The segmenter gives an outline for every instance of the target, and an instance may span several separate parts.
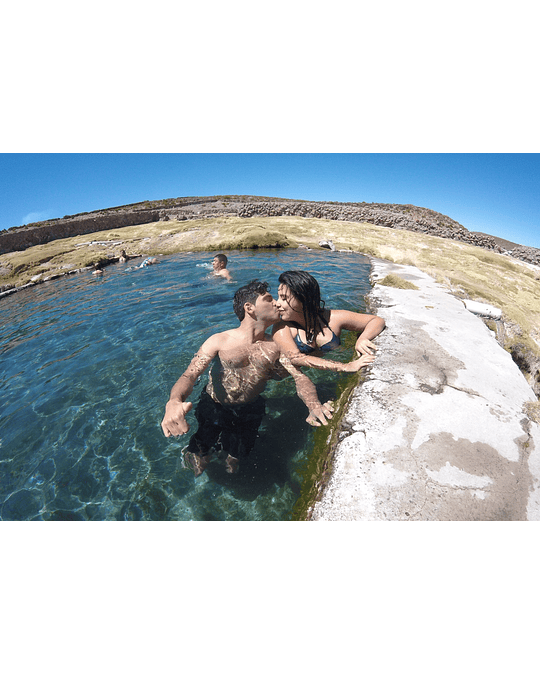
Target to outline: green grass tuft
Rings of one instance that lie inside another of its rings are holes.
[[[379,284],[385,286],[408,290],[419,290],[418,286],[411,282],[403,279],[393,274],[388,274],[383,280],[376,282]]]

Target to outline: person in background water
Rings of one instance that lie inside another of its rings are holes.
[[[196,411],[198,429],[191,438],[183,460],[192,469],[196,477],[201,475],[210,462],[213,453],[225,451],[227,472],[233,473],[237,471],[240,458],[247,456],[254,446],[265,410],[265,403],[261,395],[270,379],[282,379],[289,374],[294,377],[297,393],[310,411],[306,421],[313,426],[326,425],[332,417],[333,405],[329,402],[323,405],[319,402],[315,386],[307,376],[280,353],[278,346],[264,331],[279,320],[277,304],[269,292],[267,283],[255,279],[234,294],[233,307],[241,326],[211,336],[202,345],[185,371],[172,388],[161,425],[166,437],[184,435],[190,428],[184,416],[192,409],[192,403],[187,401],[197,380],[213,361],[208,384],[201,394]],[[347,364],[322,360],[326,369],[345,372],[355,372],[375,359],[371,355],[364,358]]]
[[[214,276],[220,276],[230,281],[232,280],[231,274],[226,268],[228,261],[226,254],[217,254],[213,259],[212,263]]]
[[[147,258],[143,261],[139,267],[140,268],[146,267],[153,264],[158,264],[159,262],[158,258],[152,257],[154,258]]]
[[[279,276],[278,298],[277,303],[282,321],[273,326],[273,338],[284,354],[290,358],[293,364],[300,366],[305,365],[309,366],[314,358],[322,356],[341,345],[340,336],[343,329],[360,333],[355,345],[356,354],[360,357],[373,354],[378,348],[372,341],[386,326],[383,318],[372,315],[337,309],[327,309],[321,298],[319,283],[312,275],[304,271],[286,271]]]

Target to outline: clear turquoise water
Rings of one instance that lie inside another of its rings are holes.
[[[0,340],[1,362],[0,397],[0,519],[8,520],[287,520],[300,493],[302,468],[313,446],[313,430],[305,421],[307,411],[288,380],[270,383],[265,393],[267,411],[256,447],[235,475],[227,474],[222,464],[214,461],[199,479],[182,466],[180,455],[190,436],[165,439],[160,426],[169,391],[203,341],[212,334],[239,325],[231,307],[235,289],[254,278],[268,280],[276,293],[279,273],[287,269],[308,269],[319,281],[327,306],[365,311],[364,297],[369,291],[369,261],[361,255],[296,251],[231,252],[229,266],[234,283],[211,277],[211,254],[183,254],[161,257],[161,264],[129,271],[121,264],[107,267],[101,279],[86,272],[16,293],[0,300]],[[334,397],[337,375],[309,369],[308,374],[316,383],[321,401]],[[349,361],[353,350],[341,347],[331,357]],[[189,399],[195,402],[206,381],[205,374]],[[197,425],[191,412],[192,431]]]

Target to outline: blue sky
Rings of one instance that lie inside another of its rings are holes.
[[[540,154],[394,154],[390,153],[322,154],[262,154],[200,153],[178,154],[127,153],[121,154],[29,154],[5,153],[0,156],[0,229],[81,212],[155,199],[186,196],[227,195],[253,195],[322,201],[399,203],[427,207],[455,219],[469,230],[486,232],[521,244],[540,248]]]

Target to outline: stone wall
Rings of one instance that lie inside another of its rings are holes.
[[[22,250],[38,244],[44,244],[54,240],[106,230],[152,222],[159,220],[159,211],[148,210],[147,211],[116,213],[117,214],[99,213],[88,214],[83,216],[66,218],[4,232],[0,234],[0,253],[5,253]]]

